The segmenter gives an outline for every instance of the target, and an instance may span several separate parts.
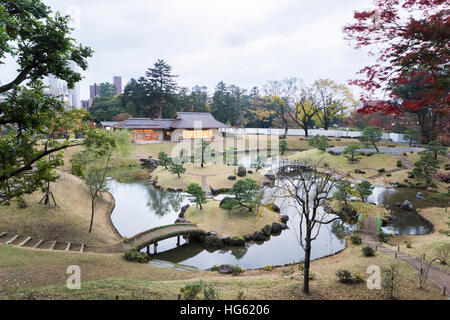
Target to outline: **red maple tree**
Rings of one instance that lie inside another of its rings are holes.
[[[450,81],[449,73],[450,41],[450,8],[448,0],[374,0],[375,9],[354,13],[355,22],[344,27],[345,38],[357,49],[368,48],[370,55],[377,57],[376,64],[365,67],[359,71],[363,78],[350,81],[351,85],[356,85],[364,89],[361,99],[364,104],[359,113],[373,113],[382,111],[387,114],[401,115],[406,112],[416,114],[423,143],[436,139],[439,132],[436,128],[448,128],[449,107],[450,97],[449,93]],[[387,94],[388,99],[378,100],[374,98],[380,90],[384,90]],[[449,133],[440,131],[443,135]]]

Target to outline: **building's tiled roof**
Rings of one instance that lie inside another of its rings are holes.
[[[117,123],[118,125],[118,122],[104,121],[100,123],[102,124],[101,125],[104,127],[111,127],[116,125]]]
[[[178,112],[174,118],[175,119],[161,119],[139,118],[132,118],[115,124],[114,127],[120,129],[184,129],[193,129],[197,121],[199,126],[204,129],[224,128],[228,128],[228,126],[218,121],[209,113],[187,112]]]
[[[114,126],[115,128],[124,129],[163,129],[167,128],[160,123],[156,121],[149,118],[130,118],[130,119],[120,122],[116,125]]]
[[[196,125],[200,125],[202,129],[224,128],[228,128],[228,126],[218,121],[213,117],[211,113],[187,112],[178,112],[175,116],[170,128],[179,129],[195,129]]]

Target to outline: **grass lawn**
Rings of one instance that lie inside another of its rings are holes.
[[[271,140],[266,136],[249,135],[245,137],[230,138],[214,141],[211,145],[211,149],[219,151],[224,151],[233,146],[238,150],[254,150],[258,148],[265,149],[278,149],[278,145],[273,145]],[[157,158],[160,151],[162,151],[171,156],[173,150],[174,156],[178,156],[181,149],[191,150],[192,153],[195,149],[195,148],[191,142],[184,142],[180,143],[174,142],[162,142],[164,143],[142,144],[133,144],[132,157],[136,159],[146,158],[150,157]],[[288,136],[287,139],[288,148],[295,150],[301,149],[305,150],[314,148],[308,145],[308,139],[296,136]],[[333,138],[329,138],[329,144],[333,146],[347,146],[351,144],[358,143],[358,141],[354,139],[348,139],[344,138],[340,139]],[[380,146],[388,145],[385,143],[380,143]]]
[[[260,183],[266,178],[258,173],[249,174],[245,177],[239,177],[234,181],[227,179],[231,175],[235,175],[238,168],[237,166],[231,166],[220,164],[206,164],[203,169],[199,164],[185,164],[186,173],[181,175],[181,179],[177,177],[179,176],[171,173],[162,166],[153,171],[152,176],[153,178],[158,177],[157,180],[158,184],[166,188],[170,187],[176,189],[181,188],[185,190],[191,183],[196,183],[200,185],[202,184],[202,176],[206,176],[206,183],[213,188],[217,189],[225,187],[228,188],[232,187],[235,182],[245,178],[250,178]]]
[[[422,256],[425,253],[428,258],[434,257],[436,249],[443,245],[450,246],[450,236],[449,236],[439,231],[450,231],[450,211],[445,213],[445,208],[434,208],[429,208],[419,209],[421,215],[433,223],[435,230],[433,234],[416,236],[412,235],[396,235],[388,242],[394,250],[400,245],[400,252],[406,253],[418,257]],[[436,263],[437,266],[450,272],[450,258],[447,265],[443,265]],[[407,242],[411,243],[411,248],[407,248]]]
[[[220,299],[235,300],[242,290],[245,300],[255,300],[266,299],[270,300],[337,299],[368,299],[375,300],[387,298],[382,290],[369,290],[365,283],[357,284],[340,284],[335,274],[338,269],[345,268],[354,274],[360,273],[366,281],[368,276],[366,272],[369,265],[377,265],[381,268],[387,267],[392,263],[397,263],[400,267],[399,289],[396,293],[397,299],[443,299],[440,289],[428,282],[423,290],[417,289],[418,274],[405,263],[378,252],[375,257],[367,258],[361,255],[361,246],[350,245],[344,252],[332,257],[312,262],[311,269],[316,278],[310,282],[311,295],[307,296],[302,293],[302,278],[298,269],[294,268],[294,278],[290,279],[282,277],[282,268],[275,268],[270,271],[257,270],[244,272],[241,276],[221,275],[215,272],[201,272],[193,274],[172,270],[156,268],[151,265],[125,262],[119,255],[84,254],[28,250],[9,246],[0,246],[0,299],[109,299],[114,300],[117,296],[121,299],[177,299],[180,288],[193,281],[202,280],[211,283],[220,290]],[[68,290],[65,285],[68,275],[65,271],[69,265],[80,265],[82,282],[80,290]]]
[[[78,243],[99,244],[107,244],[114,243],[120,240],[113,231],[109,219],[109,215],[114,205],[114,200],[111,195],[106,194],[97,202],[92,234],[88,233],[91,214],[90,196],[87,188],[79,178],[66,173],[59,172],[60,176],[56,183],[51,183],[51,190],[55,197],[58,207],[47,207],[38,203],[43,197],[43,192],[39,191],[24,197],[29,207],[20,210],[14,201],[10,206],[0,206],[0,232],[8,232],[26,236],[32,236],[47,240],[69,241]]]
[[[328,167],[342,172],[350,172],[356,169],[362,169],[371,175],[375,171],[382,168],[389,170],[396,169],[397,160],[395,156],[386,154],[374,154],[371,156],[360,156],[360,160],[358,162],[350,163],[344,155],[336,156],[332,155],[327,152],[316,149],[303,151],[287,158],[292,161],[309,159],[313,161],[322,161],[321,166],[328,164]],[[362,177],[365,175],[357,175]]]
[[[260,217],[255,214],[249,213],[247,209],[239,210],[240,209],[232,210],[229,216],[229,211],[221,209],[218,201],[209,201],[203,205],[203,211],[193,206],[188,209],[185,215],[186,219],[195,223],[203,230],[208,231],[215,230],[219,235],[240,236],[247,234],[252,234],[256,231],[260,231],[265,225],[270,225],[274,222],[281,222],[278,214],[261,206],[262,213]]]

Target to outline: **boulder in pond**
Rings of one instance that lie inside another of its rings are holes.
[[[416,198],[419,199],[424,199],[425,197],[425,195],[421,192],[419,192],[416,194]]]
[[[343,154],[343,152],[333,150],[329,150],[328,153],[335,156],[339,156]]]
[[[280,215],[280,218],[282,223],[287,223],[285,222],[289,221],[289,216],[287,215]]]
[[[231,274],[233,270],[233,267],[232,266],[227,264],[228,265],[223,265],[219,266],[218,272],[222,274]]]
[[[412,204],[409,200],[405,200],[402,204],[400,208],[404,210],[408,210],[409,211],[413,210],[413,208],[414,208]]]
[[[249,234],[245,235],[243,237],[245,241],[252,241],[253,239],[253,235]]]
[[[241,166],[239,166],[237,172],[237,176],[240,177],[245,177],[247,175],[247,171],[245,167]]]
[[[286,230],[290,228],[284,223],[281,224],[282,230]]]
[[[181,210],[179,216],[179,218],[184,218],[185,213],[190,206],[189,204],[186,205],[181,208]]]
[[[271,230],[272,228],[272,234],[277,234],[281,233],[282,229],[282,225],[276,222],[273,222],[272,225]]]
[[[253,240],[256,241],[264,241],[266,240],[266,236],[262,232],[256,231],[253,235]]]
[[[224,245],[229,244],[230,240],[230,237],[227,235],[222,235],[220,238],[221,241]]]
[[[222,248],[224,244],[222,242],[216,235],[208,235],[210,236],[206,236],[204,240],[204,245],[209,248]]]
[[[271,225],[267,225],[262,228],[262,232],[267,236],[270,236],[272,232],[272,228]]]

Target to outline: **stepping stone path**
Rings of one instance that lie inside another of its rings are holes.
[[[76,252],[83,253],[91,251],[86,244],[79,244],[67,242],[51,241],[35,238],[30,237],[26,237],[5,232],[0,232],[0,244],[11,245],[26,248],[34,249],[49,250],[69,252]]]

